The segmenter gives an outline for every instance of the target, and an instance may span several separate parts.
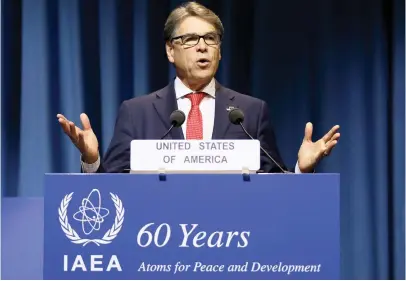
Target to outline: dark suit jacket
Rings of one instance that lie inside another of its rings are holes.
[[[105,155],[101,160],[101,164],[97,172],[105,173],[121,173],[130,170],[130,142],[134,139],[160,139],[170,127],[170,114],[177,109],[177,104],[173,81],[168,86],[152,93],[147,95],[134,98],[123,102],[120,107],[116,121],[114,132],[111,142]],[[239,125],[235,125],[229,122],[227,107],[232,106],[240,108],[245,114],[245,119],[243,124],[252,137],[260,141],[261,146],[286,170],[278,151],[275,138],[274,133],[269,121],[268,108],[266,103],[260,99],[239,93],[225,87],[216,82],[215,118],[212,139],[249,139]],[[261,151],[261,169],[265,172],[273,172],[278,173],[282,171],[268,158]],[[174,128],[165,139],[185,139],[181,128]]]

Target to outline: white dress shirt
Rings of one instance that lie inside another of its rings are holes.
[[[202,114],[203,124],[203,139],[208,140],[212,139],[212,134],[214,125],[215,107],[215,79],[213,78],[209,84],[201,91],[207,94],[201,102],[199,107]],[[181,80],[177,76],[174,82],[174,86],[178,108],[180,110],[184,112],[187,120],[189,112],[191,108],[191,103],[190,99],[184,97],[194,91],[185,86]],[[85,173],[92,173],[96,172],[99,167],[100,163],[100,156],[97,161],[92,164],[88,164],[82,161],[81,162],[82,168]],[[187,122],[183,122],[182,128],[184,136],[186,136],[186,126]],[[296,163],[295,172],[300,174],[300,171]]]
[[[202,114],[203,126],[203,139],[208,140],[212,139],[212,134],[214,125],[215,107],[215,79],[213,79],[203,90],[198,92],[203,92],[207,94],[202,100],[199,106],[200,110]],[[187,120],[191,107],[191,99],[184,97],[188,94],[194,92],[184,85],[182,81],[178,78],[176,78],[174,84],[177,102],[178,106],[178,109],[184,112]],[[183,122],[182,129],[184,136],[186,136],[186,130],[187,122]]]

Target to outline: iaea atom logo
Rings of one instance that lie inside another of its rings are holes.
[[[73,192],[66,195],[63,199],[58,210],[61,227],[67,238],[71,240],[72,243],[86,245],[89,243],[94,243],[99,246],[102,244],[107,244],[111,243],[120,231],[122,227],[124,219],[124,213],[125,211],[122,202],[117,195],[110,193],[113,202],[115,206],[116,214],[114,222],[111,228],[106,232],[102,238],[98,239],[81,238],[69,223],[68,218],[67,210],[73,194]],[[77,212],[74,213],[72,217],[73,219],[82,223],[82,231],[84,235],[88,235],[95,231],[99,231],[101,226],[110,212],[108,209],[101,206],[101,196],[98,189],[93,189],[89,194],[87,198],[82,198],[82,203]]]

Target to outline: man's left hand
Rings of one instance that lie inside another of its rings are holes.
[[[305,131],[305,135],[302,144],[298,153],[298,167],[302,173],[308,173],[314,171],[315,167],[320,160],[322,158],[330,154],[332,150],[336,145],[341,134],[337,132],[340,126],[336,125],[327,133],[322,138],[315,142],[312,141],[313,126],[310,122],[306,124]]]

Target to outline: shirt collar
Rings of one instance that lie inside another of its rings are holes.
[[[193,92],[195,92],[183,84],[183,82],[178,78],[180,77],[176,77],[174,84],[176,96],[176,100],[177,99],[184,97],[184,96]],[[215,98],[215,79],[213,78],[209,84],[201,91],[198,92],[203,92],[214,98]]]

